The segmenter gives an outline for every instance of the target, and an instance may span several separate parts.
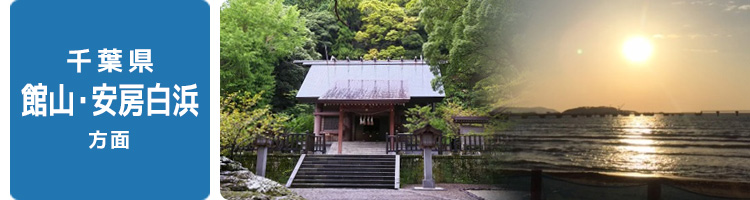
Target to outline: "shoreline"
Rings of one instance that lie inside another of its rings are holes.
[[[634,173],[590,172],[578,172],[547,170],[542,171],[542,177],[557,181],[561,181],[577,185],[601,187],[618,187],[645,186],[651,183],[657,183],[662,186],[669,186],[695,194],[704,196],[724,198],[750,198],[750,182],[738,181],[731,181],[715,180],[699,178],[670,176]],[[501,173],[506,173],[510,176],[529,176],[530,181],[532,174],[532,170],[509,169],[511,170],[500,170]]]

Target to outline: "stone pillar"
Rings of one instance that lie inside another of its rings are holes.
[[[426,189],[435,188],[435,183],[433,179],[433,175],[432,170],[433,166],[432,157],[432,152],[431,148],[424,148],[423,151],[424,178],[422,182],[423,186],[422,187]]]
[[[267,151],[268,147],[264,147],[266,146],[262,147],[258,147],[257,152],[256,171],[256,175],[263,177],[265,177],[267,158]]]

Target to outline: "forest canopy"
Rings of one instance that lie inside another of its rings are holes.
[[[509,31],[517,15],[514,10],[516,2],[501,0],[238,0],[227,0],[221,7],[220,49],[221,97],[226,105],[242,104],[252,97],[252,106],[222,109],[226,117],[241,116],[235,112],[251,112],[260,108],[269,119],[287,119],[281,128],[273,130],[280,132],[310,132],[312,128],[312,105],[298,103],[295,96],[306,75],[306,68],[293,63],[294,60],[335,58],[342,59],[404,59],[425,58],[437,78],[432,81],[433,87],[446,95],[445,101],[436,105],[445,113],[471,113],[477,115],[487,115],[487,111],[502,104],[507,96],[507,88],[515,79],[507,73],[514,68],[512,59],[515,34]],[[229,127],[221,130],[235,130]]]

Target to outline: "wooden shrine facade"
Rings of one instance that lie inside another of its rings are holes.
[[[315,105],[314,117],[314,134],[319,135],[325,135],[329,141],[337,141],[340,154],[343,141],[386,141],[387,136],[406,131],[403,127],[405,120],[404,113],[405,109],[417,105],[424,105],[440,101],[445,96],[431,88],[431,82],[434,77],[428,66],[422,61],[327,61],[316,60],[312,61],[295,61],[305,66],[311,66],[297,95],[299,101],[305,103],[311,103]]]

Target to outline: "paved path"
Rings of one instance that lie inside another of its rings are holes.
[[[348,141],[344,141],[342,145],[345,149],[342,149],[342,154],[347,155],[385,155],[386,146],[386,142],[370,142]],[[332,142],[330,147],[327,148],[326,154],[338,154],[338,142]],[[422,151],[421,150],[417,151],[401,151],[400,154],[417,155],[422,155]],[[432,151],[433,155],[437,155],[440,153],[437,151]],[[445,155],[450,155],[450,152],[444,152]]]
[[[343,147],[342,154],[357,155],[385,155],[386,146],[386,142],[366,142],[348,141],[344,141],[342,145]],[[330,148],[327,152],[327,154],[338,154],[338,142],[333,142]]]
[[[343,200],[371,199],[378,200],[452,200],[456,199],[463,200],[472,200],[485,199],[489,200],[496,199],[522,199],[524,195],[518,192],[503,190],[496,187],[485,185],[463,184],[438,184],[438,186],[446,189],[443,191],[421,191],[413,190],[413,188],[420,185],[408,185],[400,190],[384,189],[343,189],[321,188],[308,189],[302,188],[292,188],[291,190],[307,199],[314,200],[322,199]]]

